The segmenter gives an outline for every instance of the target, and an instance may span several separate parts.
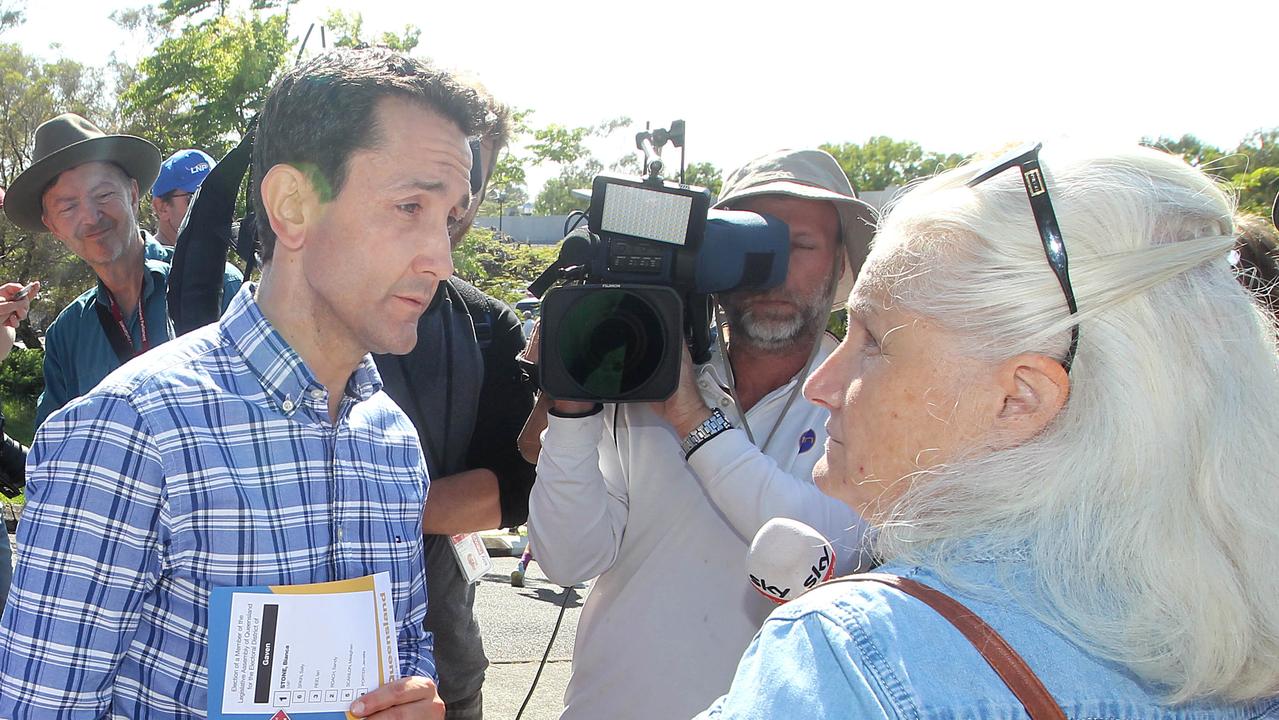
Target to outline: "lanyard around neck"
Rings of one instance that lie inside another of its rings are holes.
[[[124,319],[122,309],[109,289],[106,289],[111,314],[128,347],[133,347],[132,336]],[[142,294],[140,290],[137,308],[140,332],[141,348],[134,356],[147,352],[150,348],[146,325]]]
[[[742,428],[746,433],[751,443],[765,453],[794,402],[801,393],[804,382],[821,347],[822,337],[819,333],[805,365],[793,387],[781,412],[777,417],[762,445],[757,443],[746,415],[746,410],[742,406],[736,392],[735,376],[725,340],[727,321],[722,317],[718,303],[714,308],[715,320],[718,326],[717,338],[720,354],[728,383],[728,390],[742,422]]]

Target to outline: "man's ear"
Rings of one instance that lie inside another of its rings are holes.
[[[162,218],[162,208],[166,206],[164,202],[160,197],[153,196],[151,199],[151,205],[153,212],[157,218]]]
[[[276,235],[276,244],[295,251],[303,244],[308,218],[314,211],[314,192],[305,174],[289,164],[277,164],[268,170],[258,186],[270,224]]]
[[[1059,414],[1067,401],[1070,390],[1070,379],[1062,365],[1050,357],[1035,353],[1026,353],[1014,357],[1000,364],[997,371],[997,380],[1004,397],[995,421],[996,433],[1011,447],[1029,440],[1044,430]]]

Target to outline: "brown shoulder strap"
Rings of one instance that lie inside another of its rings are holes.
[[[846,581],[871,581],[889,586],[923,601],[958,629],[973,645],[1019,700],[1032,720],[1065,720],[1066,715],[1039,679],[1026,663],[997,632],[964,605],[944,593],[916,581],[885,573],[864,573],[839,579]]]

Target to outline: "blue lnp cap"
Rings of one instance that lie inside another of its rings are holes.
[[[216,163],[212,157],[197,149],[184,149],[176,152],[162,163],[159,174],[152,188],[153,196],[158,197],[177,190],[193,193],[200,185]]]

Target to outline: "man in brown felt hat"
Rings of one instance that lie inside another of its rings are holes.
[[[47,331],[44,370],[45,388],[40,398],[36,416],[37,425],[70,400],[87,392],[122,363],[173,337],[167,312],[166,294],[169,262],[147,257],[147,245],[156,241],[139,228],[137,214],[141,188],[150,188],[160,168],[160,152],[150,142],[134,136],[106,134],[91,122],[70,112],[44,122],[36,131],[34,162],[13,181],[5,197],[4,212],[15,225],[32,232],[50,232],[94,270],[99,283],[65,308]]]

